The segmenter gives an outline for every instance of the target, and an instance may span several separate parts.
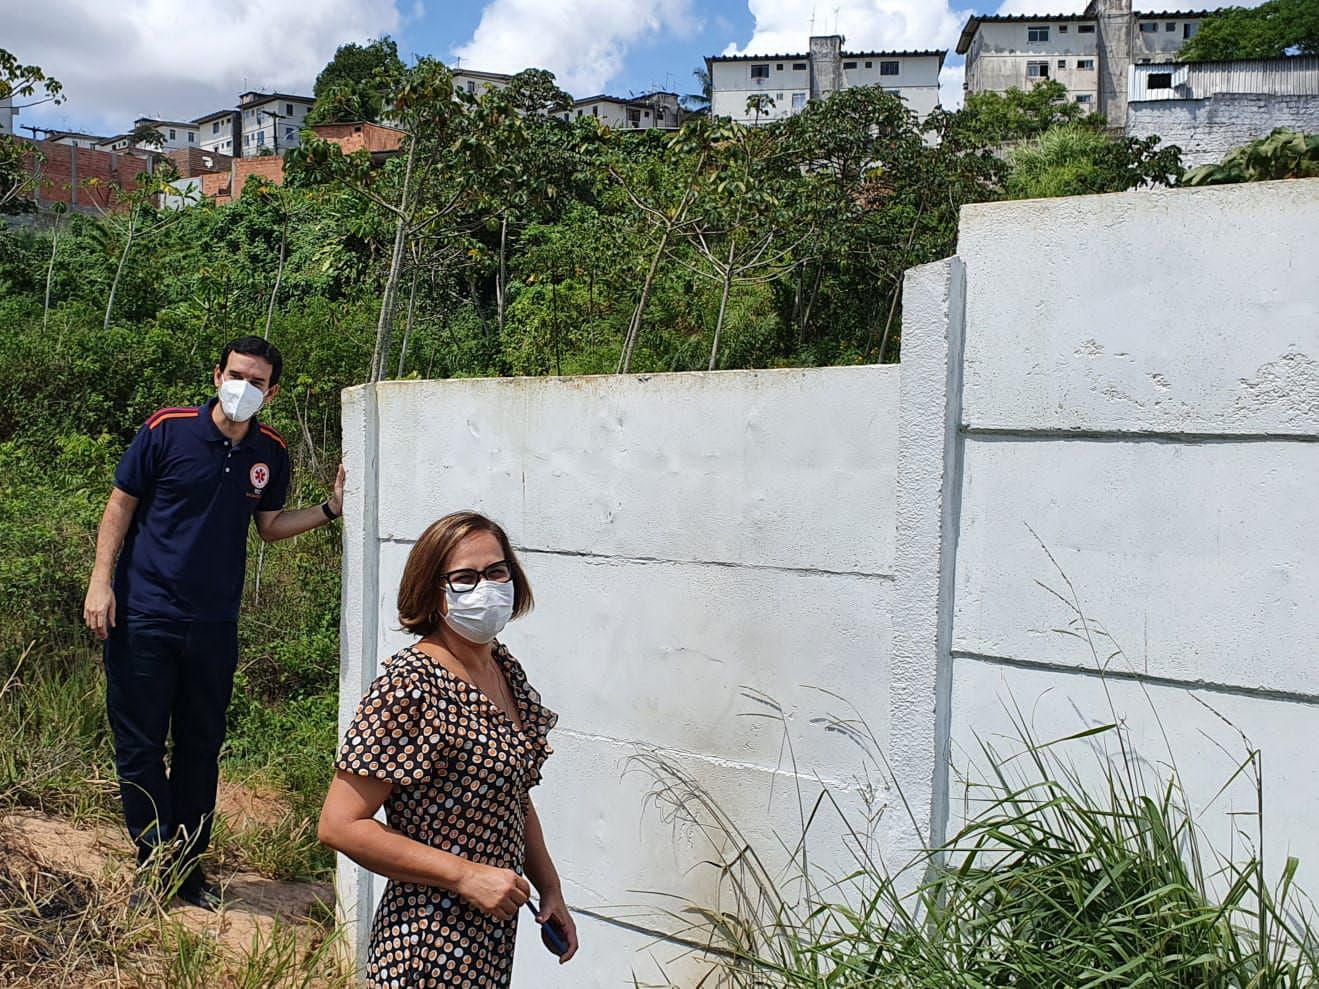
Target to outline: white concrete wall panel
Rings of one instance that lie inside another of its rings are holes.
[[[1312,892],[1319,875],[1311,824],[1319,814],[1319,789],[1314,785],[1313,726],[1317,711],[1313,705],[1255,696],[1019,669],[959,658],[953,698],[954,754],[959,764],[977,767],[981,779],[986,768],[980,740],[990,743],[1002,757],[1021,749],[1014,715],[1025,718],[1037,743],[1061,739],[1090,728],[1121,722],[1153,795],[1173,765],[1201,833],[1206,872],[1216,872],[1221,855],[1242,863],[1254,849],[1263,848],[1267,881],[1276,882],[1289,854],[1302,858],[1297,887]],[[1116,737],[1112,732],[1063,744],[1054,751],[1067,759],[1087,782],[1100,785],[1106,764],[1121,764]],[[1259,837],[1254,772],[1231,779],[1252,746],[1261,752],[1264,809],[1262,844]],[[963,819],[965,787],[955,785],[951,801],[959,822]]]
[[[534,960],[514,976],[516,986],[630,986],[630,971],[654,978],[656,959],[636,952],[654,939],[592,918],[598,914],[662,932],[660,892],[707,902],[715,877],[699,866],[711,853],[691,827],[675,827],[650,805],[651,780],[622,770],[637,751],[658,750],[698,780],[761,847],[773,849],[800,836],[799,791],[810,802],[826,780],[842,801],[883,806],[887,790],[866,791],[862,752],[811,719],[828,715],[863,716],[883,746],[887,740],[899,372],[895,366],[599,378],[396,382],[350,390],[345,396],[345,439],[349,473],[342,722],[383,658],[411,639],[397,627],[396,590],[408,551],[425,526],[448,511],[475,507],[505,524],[526,565],[538,606],[502,636],[561,719],[537,804],[569,895],[595,937],[590,953],[562,973]],[[825,813],[811,831],[819,860],[840,876],[854,867],[842,821]],[[360,946],[383,881],[344,866],[340,893],[357,904],[355,942]],[[762,690],[782,706],[783,719],[745,692]],[[686,949],[665,942],[652,950],[672,962]]]
[[[1319,694],[1319,670],[1312,661],[1319,636],[1319,513],[1319,445],[1306,442],[1170,443],[975,437],[967,440],[957,569],[954,651],[1085,668],[1095,664],[1083,642],[1057,633],[1074,615],[1036,582],[1066,592],[1063,579],[1048,555],[1073,583],[1082,611],[1126,652],[1114,667],[1182,681]]]
[[[968,207],[964,212],[958,248],[968,270],[965,422],[973,428],[1234,434],[1316,434],[1319,427],[1319,266],[1301,245],[1310,244],[1319,222],[1319,181],[1297,181],[1196,189],[1179,189]]]
[[[381,462],[386,466],[380,523],[381,538],[411,540],[444,511],[475,505],[504,521],[525,546],[562,552],[867,573],[891,573],[897,369],[888,367],[700,373],[659,376],[467,380],[462,382],[391,383],[381,389]],[[841,525],[837,509],[846,505],[849,519]]]

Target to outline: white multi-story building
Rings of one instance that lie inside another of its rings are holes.
[[[955,49],[966,58],[965,88],[968,93],[1003,92],[1013,88],[1022,89],[1052,78],[1065,86],[1072,101],[1104,114],[1118,127],[1125,120],[1128,70],[1131,65],[1172,61],[1185,42],[1196,34],[1207,12],[1133,12],[1130,0],[1090,0],[1082,13],[1073,15],[990,15],[970,17]]]
[[[12,97],[0,98],[0,134],[14,134],[14,128],[13,118],[19,114],[18,109],[13,106]]]
[[[241,115],[237,110],[224,109],[197,118],[192,122],[198,129],[198,140],[200,148],[204,151],[232,156],[238,156],[237,148],[241,148],[242,134],[240,125]]]
[[[715,56],[705,59],[711,82],[711,115],[749,124],[781,119],[800,111],[809,101],[827,98],[832,93],[859,86],[875,86],[895,92],[923,119],[939,104],[939,75],[947,52],[938,50],[893,52],[843,52],[844,37],[837,35],[810,37],[809,51],[803,54]]]
[[[675,129],[681,125],[682,115],[678,94],[658,91],[627,98],[599,95],[575,101],[569,109],[557,115],[569,122],[591,116],[612,129]]]
[[[505,89],[514,77],[510,74],[488,72],[469,69],[457,68],[452,70],[452,75],[455,91],[461,92],[478,97],[491,89]]]
[[[280,155],[299,144],[299,138],[306,116],[315,102],[312,97],[275,93],[253,92],[242,93],[239,98],[240,129],[242,146],[232,152],[235,157],[250,157],[268,153]]]

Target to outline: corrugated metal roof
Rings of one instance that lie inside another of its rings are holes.
[[[1206,99],[1218,94],[1301,95],[1319,96],[1319,56],[1300,56],[1282,59],[1131,65],[1129,72],[1128,98],[1129,102]],[[1151,76],[1167,77],[1155,80],[1171,85],[1154,87],[1149,86]]]

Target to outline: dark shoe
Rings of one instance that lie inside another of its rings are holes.
[[[178,899],[190,905],[209,911],[217,911],[221,904],[221,893],[218,887],[208,881],[199,867],[181,884],[176,895]]]

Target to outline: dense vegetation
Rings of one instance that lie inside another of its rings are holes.
[[[1183,47],[1178,56],[1183,61],[1208,61],[1281,58],[1290,55],[1319,55],[1319,0],[1267,0],[1255,7],[1226,7],[1207,16],[1198,34]]]

